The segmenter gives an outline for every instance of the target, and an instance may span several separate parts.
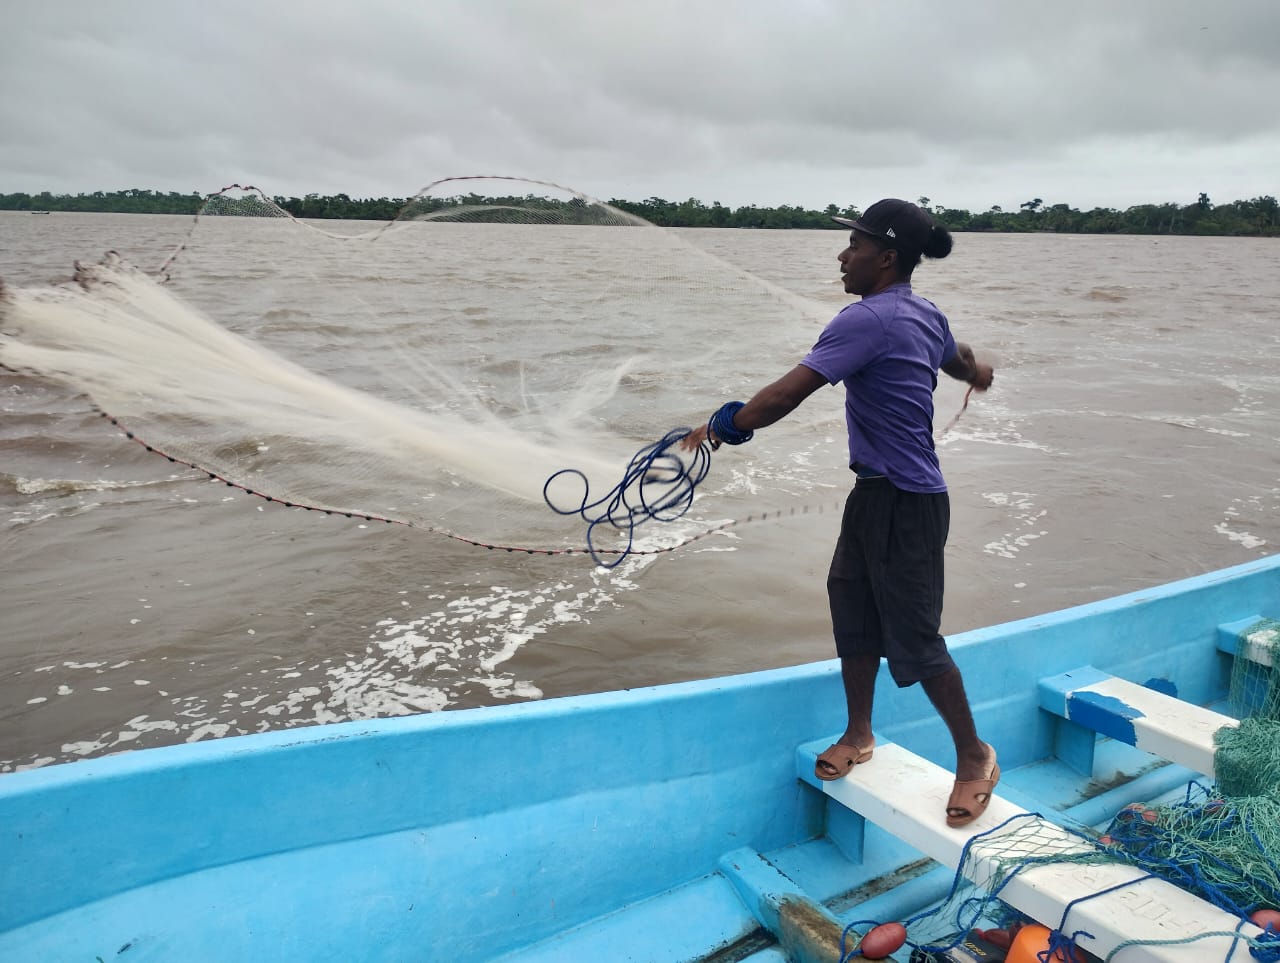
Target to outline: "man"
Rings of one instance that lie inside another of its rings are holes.
[[[949,524],[949,499],[933,442],[933,395],[939,370],[984,392],[994,380],[992,366],[977,362],[969,346],[954,341],[946,318],[932,303],[912,293],[910,278],[921,257],[945,258],[953,247],[950,233],[921,208],[902,200],[885,198],[855,221],[833,218],[851,229],[849,245],[839,256],[845,292],[862,297],[842,310],[828,325],[802,362],[746,402],[729,402],[682,442],[688,451],[707,441],[712,448],[749,441],[753,431],[779,421],[824,384],[845,383],[850,465],[858,477],[847,503],[828,579],[828,595],[848,710],[848,729],[816,762],[816,776],[834,781],[871,758],[874,747],[871,720],[875,678],[883,655],[896,683],[902,688],[919,682],[951,733],[956,749],[956,781],[945,812],[948,825],[959,828],[978,818],[986,809],[1000,774],[994,748],[979,739],[960,675],[939,632],[943,592],[943,555]]]

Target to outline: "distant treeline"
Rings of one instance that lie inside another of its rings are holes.
[[[1202,192],[1193,204],[1145,204],[1124,209],[1096,208],[1083,212],[1064,203],[1047,205],[1037,197],[1008,212],[997,206],[979,213],[932,204],[926,196],[917,200],[953,231],[1280,236],[1280,206],[1275,197],[1265,196],[1216,205]],[[383,198],[354,199],[344,194],[325,196],[311,193],[302,198],[277,196],[271,201],[297,218],[376,220],[468,209],[467,220],[511,220],[512,207],[543,213],[543,220],[561,223],[600,223],[599,209],[576,199],[565,201],[531,195],[520,197],[483,197],[475,194],[448,198]],[[842,229],[831,221],[831,215],[857,217],[857,208],[831,205],[820,211],[795,206],[730,208],[715,202],[708,205],[695,198],[677,202],[653,197],[639,202],[612,199],[608,204],[662,227],[713,227],[770,229]],[[206,195],[134,190],[82,194],[0,194],[0,210],[196,214],[206,204]],[[252,194],[241,197],[220,196],[206,214],[261,216],[274,213],[264,201]]]

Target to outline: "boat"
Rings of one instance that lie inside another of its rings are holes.
[[[876,696],[877,747],[873,759],[831,783],[814,778],[814,759],[844,727],[843,697],[836,660],[706,680],[493,707],[291,729],[118,754],[0,775],[0,959],[16,961],[565,961],[805,961],[854,959],[869,931],[945,903],[980,842],[1022,817],[1036,822],[1042,846],[1078,853],[1103,847],[1094,837],[1130,804],[1184,799],[1190,785],[1213,784],[1212,733],[1240,723],[1227,704],[1233,668],[1241,658],[1264,662],[1280,609],[1280,554],[1080,606],[954,635],[948,642],[965,678],[979,730],[998,750],[1003,774],[988,812],[967,828],[949,829],[943,818],[953,752],[949,737],[918,686],[899,690],[882,672]],[[1001,884],[1001,899],[1101,959],[1128,940],[1119,960],[1246,960],[1269,931],[1122,862],[1047,861]],[[908,941],[891,959],[920,959],[907,922]]]

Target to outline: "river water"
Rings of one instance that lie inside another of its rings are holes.
[[[831,658],[823,581],[847,485],[840,391],[820,391],[795,415],[741,448],[717,452],[693,517],[645,533],[648,548],[730,518],[739,524],[665,554],[635,555],[606,571],[579,554],[535,555],[490,551],[419,528],[327,517],[265,503],[144,451],[96,414],[78,386],[0,369],[0,772],[150,746],[322,722],[461,708],[742,672]],[[1280,242],[1266,239],[959,235],[953,256],[918,270],[915,287],[949,313],[956,336],[996,363],[996,385],[944,433],[965,388],[944,378],[937,392],[937,435],[953,503],[944,632],[1007,621],[1254,559],[1280,546]],[[414,386],[417,355],[518,436],[527,413],[575,406],[583,437],[611,464],[675,426],[688,424],[789,370],[846,299],[837,280],[842,233],[692,230],[660,233],[667,274],[608,241],[599,230],[456,224],[428,262],[410,237],[351,256],[280,222],[224,218],[200,223],[173,272],[173,294],[212,319],[325,378],[411,406],[454,404]],[[193,229],[183,216],[0,213],[0,279],[19,289],[67,278],[74,260],[94,261],[110,248],[145,270],[155,269]],[[547,508],[506,500],[495,513],[472,478],[456,477],[414,520],[490,543],[546,544]],[[625,362],[628,372],[598,406],[570,393]],[[743,276],[771,283],[772,310],[757,312],[741,296]],[[507,471],[541,487],[540,469],[513,457]],[[328,460],[317,456],[305,477],[323,480]]]

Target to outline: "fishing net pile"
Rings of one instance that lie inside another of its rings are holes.
[[[1119,811],[1100,835],[1053,825],[1034,813],[1020,816],[970,841],[948,898],[905,922],[914,951],[911,963],[949,963],[956,960],[1001,960],[1024,928],[1040,955],[1024,957],[1083,963],[1097,959],[1077,944],[1084,931],[1073,925],[1072,909],[1088,899],[1106,896],[1105,889],[1068,905],[1059,919],[1033,921],[1002,900],[1002,892],[1017,876],[1043,866],[1122,864],[1136,868],[1147,878],[1166,881],[1239,919],[1263,927],[1262,938],[1247,938],[1236,931],[1201,933],[1168,943],[1192,943],[1211,936],[1230,936],[1261,963],[1280,961],[1280,682],[1275,667],[1280,659],[1280,624],[1267,619],[1243,631],[1231,678],[1230,701],[1241,723],[1222,727],[1214,736],[1216,781],[1211,785],[1191,782],[1178,802],[1160,805],[1130,804]],[[1117,947],[1106,959],[1123,958],[1124,949],[1144,943],[1134,939]]]
[[[1263,619],[1241,633],[1232,669],[1228,702],[1241,722],[1223,727],[1214,734],[1215,785],[1189,784],[1182,802],[1160,806],[1131,805],[1120,811],[1098,840],[1125,860],[1239,917],[1280,910],[1280,677],[1275,668],[1280,658],[1280,623]]]
[[[183,243],[159,267],[130,264],[113,254],[77,267],[69,282],[42,288],[8,288],[0,302],[0,364],[80,391],[111,423],[171,462],[286,507],[411,526],[489,547],[556,553],[584,545],[583,521],[548,511],[543,496],[568,509],[596,501],[625,476],[634,453],[747,389],[735,381],[736,330],[745,323],[766,335],[753,349],[784,359],[797,357],[833,309],[795,295],[615,207],[555,185],[510,178],[451,178],[428,186],[392,222],[300,222],[255,188],[227,189],[210,196]],[[632,517],[677,517],[692,504],[688,459],[672,451],[656,472],[639,470],[593,541],[600,550],[632,548]],[[707,531],[723,514],[669,532],[651,525],[657,547]]]

